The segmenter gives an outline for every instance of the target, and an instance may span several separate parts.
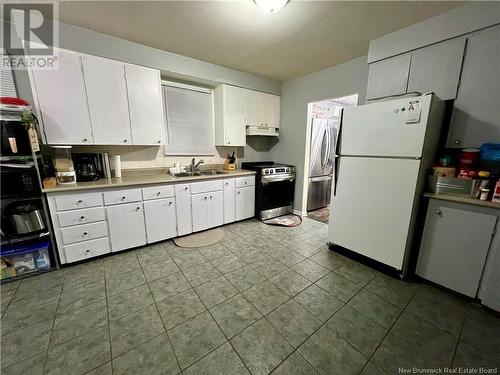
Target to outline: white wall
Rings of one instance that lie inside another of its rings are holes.
[[[159,69],[163,79],[173,78],[187,82],[212,87],[224,83],[279,95],[281,91],[281,82],[209,63],[169,52],[156,49],[105,34],[66,24],[59,23],[60,37],[59,44],[61,48]],[[83,146],[83,151],[79,146],[80,152],[101,152],[120,153],[122,157],[124,168],[152,168],[169,166],[176,161],[187,163],[191,157],[165,157],[162,148],[157,147]],[[222,163],[226,154],[236,149],[239,163],[243,161],[257,161],[268,160],[274,140],[254,137],[248,140],[248,146],[237,148],[217,148],[218,155],[204,158],[208,163]],[[33,99],[28,76],[26,71],[15,71],[15,80],[19,95],[32,103]],[[0,30],[3,30],[3,21],[0,19]]]
[[[282,84],[278,81],[243,72],[173,53],[149,47],[105,34],[66,24],[60,22],[60,38],[59,43],[61,48],[69,49],[81,52],[154,68],[161,70],[162,76],[178,78],[192,82],[197,82],[215,86],[221,83],[225,83],[271,93],[280,94]]]
[[[364,103],[366,95],[366,87],[368,75],[368,66],[366,62],[366,55],[345,63],[283,83],[282,91],[281,125],[279,142],[271,150],[271,157],[276,162],[288,163],[296,166],[297,172],[294,209],[298,211],[306,210],[302,205],[302,196],[304,172],[307,113],[308,102],[359,93],[359,103]]]

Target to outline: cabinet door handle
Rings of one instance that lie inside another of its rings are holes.
[[[79,221],[83,221],[85,218],[85,216],[81,216],[79,220]]]
[[[159,196],[161,195],[161,192],[157,192],[156,195]]]
[[[92,251],[89,249],[88,249],[84,251],[86,252],[84,253],[88,254]]]
[[[187,191],[188,189],[188,187],[185,187],[184,190]]]
[[[240,193],[240,191],[238,191],[238,196]]]
[[[88,235],[88,232],[83,232],[82,237],[84,237]]]
[[[461,141],[460,140],[456,140],[455,139],[454,144],[459,145],[461,144]]]
[[[140,211],[140,206],[138,206],[137,208],[136,206],[136,211]]]
[[[124,138],[123,143],[127,143],[127,139],[125,139]]]
[[[81,204],[83,201],[82,200],[78,200],[77,203],[77,204]]]
[[[442,213],[442,211],[440,210],[436,210],[435,213],[437,215],[441,215]]]
[[[158,139],[157,144],[161,144],[161,140],[159,140]]]
[[[169,206],[173,205],[172,204],[171,200],[169,203]]]
[[[205,195],[204,200],[207,200],[208,197],[207,198]]]
[[[82,141],[82,142],[86,142],[89,140],[87,138],[83,138]]]
[[[122,201],[126,199],[126,196],[122,196],[121,199]]]

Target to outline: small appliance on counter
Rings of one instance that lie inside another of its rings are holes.
[[[72,158],[71,153],[72,146],[51,146],[54,150],[54,155],[53,162],[57,183],[63,185],[70,185],[76,183],[76,174]]]
[[[73,156],[76,172],[76,177],[77,181],[95,181],[104,176],[102,168],[102,164],[98,153],[74,153]]]

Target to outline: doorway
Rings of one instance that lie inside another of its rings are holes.
[[[358,105],[358,94],[345,96],[308,103],[306,149],[304,171],[303,205],[306,209],[308,217],[325,223],[329,223],[331,191],[335,181],[335,156],[338,137],[340,131],[342,108]]]

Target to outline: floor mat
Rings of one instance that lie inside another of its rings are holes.
[[[320,221],[324,223],[328,223],[329,221],[330,212],[330,208],[331,207],[327,206],[313,211],[309,211],[307,214],[308,217],[315,220]]]
[[[224,238],[224,232],[222,229],[218,228],[182,237],[174,238],[174,242],[177,246],[181,247],[190,248],[203,247],[212,245],[220,241]]]
[[[303,222],[300,216],[293,214],[287,214],[289,215],[285,215],[278,217],[262,221],[264,223],[270,225],[276,225],[281,226],[294,227],[299,225]]]

